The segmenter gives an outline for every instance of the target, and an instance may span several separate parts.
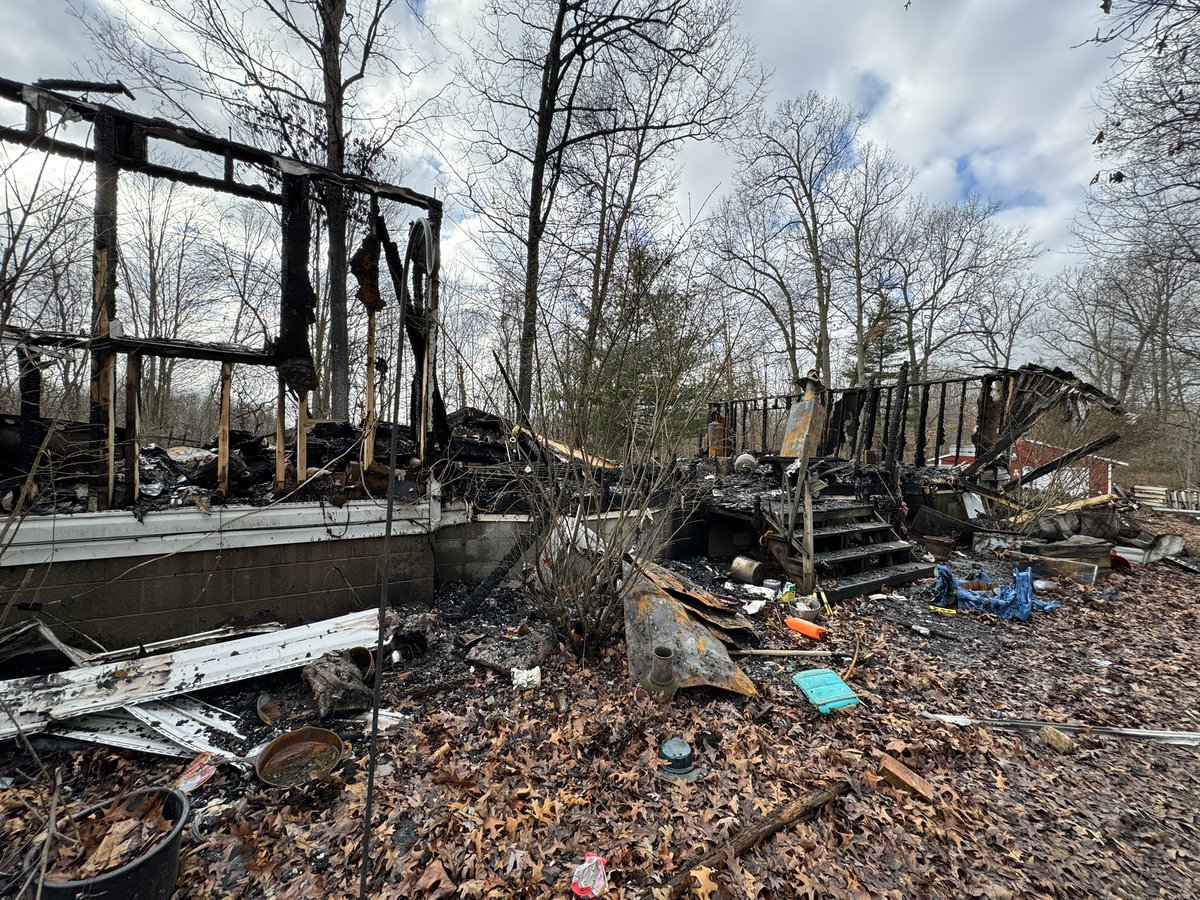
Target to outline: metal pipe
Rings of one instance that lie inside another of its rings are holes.
[[[763,562],[744,556],[738,556],[732,562],[730,568],[730,578],[739,583],[761,586],[765,576],[765,566]]]

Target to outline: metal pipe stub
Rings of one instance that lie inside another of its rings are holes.
[[[658,774],[662,779],[691,783],[707,774],[707,767],[694,765],[694,755],[690,744],[680,738],[671,738],[661,743],[658,756],[667,763],[659,767]]]

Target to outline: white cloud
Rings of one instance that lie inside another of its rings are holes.
[[[903,0],[744,0],[741,28],[757,46],[762,64],[775,72],[771,102],[815,88],[871,110],[866,134],[891,148],[918,171],[918,187],[936,199],[954,198],[970,183],[958,170],[962,159],[976,188],[1009,204],[1004,221],[1028,228],[1032,237],[1058,252],[1068,248],[1068,226],[1095,167],[1089,143],[1093,92],[1106,73],[1108,62],[1102,49],[1075,46],[1093,31],[1098,13],[1094,0],[914,0],[907,10]],[[89,50],[82,28],[60,1],[22,10],[8,3],[0,17],[0,43],[5,55],[4,76],[25,79],[86,73]],[[734,170],[725,154],[711,146],[692,146],[684,154],[685,171],[680,186],[681,205],[696,207],[715,189],[729,188]],[[452,49],[473,28],[480,0],[431,0],[425,9],[439,42]],[[406,177],[419,189],[438,190],[444,178],[415,155],[402,154]],[[437,69],[424,71],[418,79],[426,89],[448,78],[445,57]],[[427,52],[432,49],[426,35],[415,37]]]
[[[903,0],[863,0],[851,3],[785,0],[755,0],[744,5],[743,27],[758,47],[762,64],[775,72],[772,101],[816,89],[870,110],[866,135],[891,147],[901,160],[918,170],[917,187],[936,200],[954,199],[972,182],[957,172],[957,161],[965,157],[975,188],[1006,203],[1005,223],[1029,228],[1030,236],[1058,252],[1067,249],[1069,225],[1095,168],[1089,140],[1093,110],[1090,96],[1107,72],[1108,61],[1102,49],[1076,46],[1094,30],[1097,3],[1030,0],[914,1],[906,11]],[[731,175],[731,165],[715,165],[711,152],[689,150],[683,190],[697,196]]]

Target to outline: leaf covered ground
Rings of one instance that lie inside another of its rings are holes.
[[[845,779],[853,787],[848,797],[716,868],[696,871],[689,896],[704,898],[882,897],[1191,897],[1200,867],[1200,749],[1080,736],[1069,755],[1053,750],[1040,736],[942,724],[922,716],[927,712],[1200,731],[1200,578],[1159,562],[1088,588],[1070,586],[1043,596],[1061,605],[1021,625],[979,615],[939,616],[929,611],[928,586],[909,586],[907,600],[846,602],[829,621],[831,646],[860,657],[846,677],[863,703],[825,716],[808,705],[789,680],[804,662],[755,658],[743,663],[761,693],[750,699],[688,691],[665,708],[631,691],[620,641],[596,662],[557,652],[545,665],[542,687],[518,693],[504,677],[468,667],[460,651],[437,646],[387,673],[384,706],[402,716],[398,730],[382,739],[375,808],[373,897],[558,898],[570,896],[571,873],[589,850],[607,857],[612,898],[665,897],[666,883],[744,826],[812,789]],[[178,897],[357,897],[366,783],[364,737],[351,729],[352,760],[325,782],[279,791],[225,769],[193,795],[195,823],[185,832]],[[179,777],[185,763],[90,747],[41,753],[46,772],[60,775],[72,805]],[[0,794],[0,864],[9,873],[39,827],[33,813],[45,799],[47,777],[27,755],[8,749],[2,770],[16,781]],[[709,774],[691,785],[663,781],[656,772],[658,745],[674,735],[688,739]],[[928,779],[936,793],[932,803],[897,789],[877,775],[880,752],[888,753]],[[762,623],[766,647],[813,646],[770,620]],[[523,616],[518,596],[490,612],[493,627],[515,626]],[[312,718],[299,691],[289,699],[294,724]],[[916,621],[953,637],[924,637],[908,629]],[[258,689],[243,689],[248,713]]]

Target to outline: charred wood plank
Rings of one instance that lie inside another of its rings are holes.
[[[317,299],[309,277],[309,251],[311,240],[311,227],[309,207],[309,184],[307,176],[285,175],[283,179],[283,197],[280,331],[276,347],[279,369],[286,383],[297,393],[315,390],[319,383],[308,339],[308,329],[315,319]]]

